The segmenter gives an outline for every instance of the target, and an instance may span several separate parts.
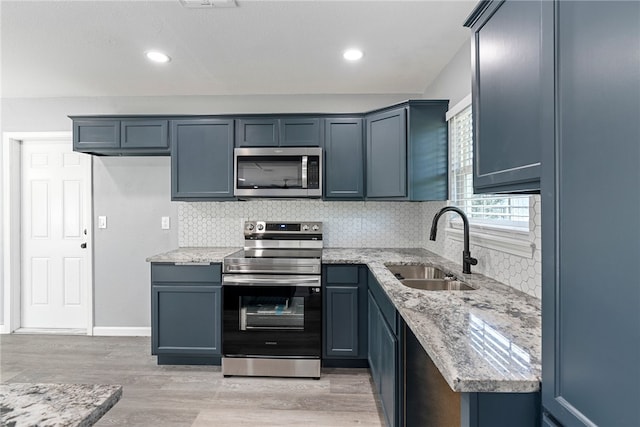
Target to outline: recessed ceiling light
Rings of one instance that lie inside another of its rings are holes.
[[[166,63],[171,61],[171,58],[167,55],[161,52],[157,51],[147,51],[145,54],[148,59],[154,62],[162,63]]]
[[[351,61],[356,61],[362,58],[363,57],[363,53],[361,50],[357,49],[347,49],[343,54],[344,59]]]

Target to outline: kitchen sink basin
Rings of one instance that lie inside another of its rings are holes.
[[[456,280],[434,279],[404,279],[399,281],[405,286],[416,289],[432,291],[459,291],[474,290],[474,288],[461,281]]]
[[[408,279],[444,279],[447,275],[447,273],[435,267],[423,265],[387,265],[387,267],[399,280]]]
[[[387,267],[403,285],[416,289],[433,291],[460,290],[473,290],[476,289],[456,279],[455,276],[451,274],[432,266],[422,265],[387,265]]]

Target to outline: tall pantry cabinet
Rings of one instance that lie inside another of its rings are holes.
[[[640,1],[560,1],[555,3],[555,138],[542,144],[543,302],[543,366],[542,399],[548,425],[578,426],[587,425],[614,426],[639,426],[640,422],[640,284],[638,278],[638,262],[640,258]]]

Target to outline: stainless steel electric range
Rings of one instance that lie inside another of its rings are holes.
[[[319,378],[321,362],[321,333],[322,305],[321,282],[322,222],[286,222],[246,221],[244,227],[244,249],[225,258],[223,262],[223,346],[222,371],[224,375],[308,377]]]

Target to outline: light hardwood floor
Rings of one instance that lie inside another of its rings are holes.
[[[287,426],[319,427],[383,426],[380,406],[373,392],[371,378],[367,369],[323,369],[321,380],[284,378],[222,377],[219,366],[158,366],[155,357],[150,355],[150,339],[138,337],[103,337],[0,334],[0,382],[119,384],[123,386],[123,397],[99,422],[97,426],[199,426]]]

